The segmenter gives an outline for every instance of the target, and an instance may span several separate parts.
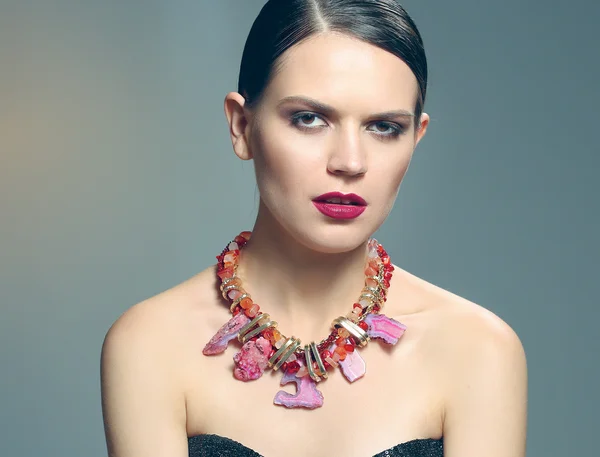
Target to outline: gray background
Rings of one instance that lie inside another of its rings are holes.
[[[252,226],[257,206],[252,168],[233,157],[221,108],[224,94],[235,87],[242,46],[262,0],[0,1],[0,456],[105,456],[99,393],[99,359],[102,340],[111,323],[129,306],[178,283],[210,264],[228,237]],[[528,357],[530,379],[528,456],[538,457],[596,455],[599,370],[596,289],[598,271],[598,107],[600,103],[597,23],[600,19],[598,1],[550,2],[546,1],[408,0],[404,2],[425,38],[431,73],[426,111],[433,117],[428,134],[418,148],[393,213],[377,235],[399,266],[490,309],[509,323],[522,338]]]

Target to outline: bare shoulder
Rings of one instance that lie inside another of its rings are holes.
[[[434,342],[436,350],[440,350],[455,363],[462,358],[467,362],[474,356],[478,354],[490,356],[494,353],[498,356],[504,354],[509,357],[521,358],[525,356],[520,339],[511,326],[483,305],[475,303],[400,269],[403,285],[409,298],[414,305],[414,313],[424,316],[427,330],[437,335]]]
[[[215,283],[214,265],[196,275],[169,289],[132,306],[123,313],[110,328],[105,339],[104,346],[111,345],[134,344],[138,342],[146,348],[162,352],[176,350],[178,342],[187,345],[188,328],[199,331],[194,321],[196,317],[201,316],[205,317],[215,310],[214,303],[219,300]]]
[[[194,345],[193,337],[203,329],[196,324],[203,321],[200,317],[216,307],[210,306],[215,293],[210,285],[214,277],[212,267],[176,286],[133,306],[120,316],[107,332],[102,349],[101,363],[102,391],[102,404],[109,455],[128,456],[129,449],[136,449],[136,455],[184,455],[187,449],[185,387],[188,377],[186,371]]]
[[[423,323],[423,342],[427,350],[426,356],[436,364],[440,381],[439,387],[444,393],[443,429],[445,452],[450,456],[508,456],[525,456],[526,419],[527,415],[527,370],[525,353],[520,339],[514,330],[498,316],[486,308],[407,273],[403,272],[403,281],[418,304],[416,313]]]

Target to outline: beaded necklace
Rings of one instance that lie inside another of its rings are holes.
[[[367,246],[367,256],[365,268],[365,285],[357,301],[350,312],[332,321],[332,330],[328,336],[318,343],[312,342],[303,346],[300,339],[293,336],[286,337],[277,328],[278,324],[268,314],[261,312],[259,306],[243,288],[241,280],[237,275],[240,252],[250,239],[252,232],[245,231],[233,239],[217,257],[217,275],[221,281],[220,290],[223,298],[229,302],[233,317],[219,329],[203,349],[203,355],[215,355],[225,351],[230,341],[237,339],[243,346],[234,356],[234,378],[243,381],[257,380],[267,368],[285,373],[280,384],[296,383],[297,389],[296,395],[281,390],[275,395],[274,404],[291,408],[304,408],[313,409],[323,405],[323,394],[316,388],[318,383],[328,378],[328,370],[339,368],[349,382],[354,382],[367,372],[364,361],[356,349],[364,347],[374,337],[394,346],[407,327],[379,312],[386,300],[394,268],[386,251],[375,239],[369,239]]]

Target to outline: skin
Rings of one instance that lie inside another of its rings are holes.
[[[360,351],[367,364],[367,376],[350,385],[339,372],[318,385],[326,400],[320,409],[291,411],[271,405],[279,386],[280,374],[267,371],[259,381],[244,383],[232,378],[232,347],[220,356],[204,357],[200,350],[231,314],[219,295],[213,266],[175,287],[130,308],[115,323],[106,336],[102,354],[102,401],[109,454],[114,457],[147,456],[187,456],[187,437],[208,432],[230,437],[266,456],[330,456],[367,457],[414,438],[444,438],[444,452],[447,457],[520,457],[525,455],[527,372],[523,347],[513,330],[499,318],[480,306],[433,285],[396,266],[384,313],[407,325],[408,330],[396,346],[385,349],[376,340]],[[403,110],[413,114],[418,84],[406,63],[385,51],[346,36],[328,33],[311,38],[289,50],[258,106],[248,109],[241,94],[229,93],[224,103],[234,150],[239,159],[254,161],[261,200],[252,239],[243,253],[240,276],[256,302],[277,321],[284,334],[298,336],[305,342],[319,340],[327,333],[332,319],[349,311],[363,284],[364,243],[388,216],[417,143],[425,134],[430,117],[423,113],[416,126],[410,116],[381,117],[382,112]],[[370,205],[358,219],[341,222],[326,218],[313,207],[311,199],[323,193],[333,191],[359,193]],[[326,111],[296,97],[308,98],[330,107]],[[387,136],[399,125],[405,126],[398,136]]]

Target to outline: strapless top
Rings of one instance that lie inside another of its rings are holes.
[[[211,434],[203,434],[188,438],[189,453],[189,457],[263,457],[253,450],[234,440],[219,435]],[[391,448],[378,453],[374,457],[443,457],[443,439],[416,439],[411,441],[399,444]],[[307,457],[311,457],[314,455],[309,451],[307,451]]]

